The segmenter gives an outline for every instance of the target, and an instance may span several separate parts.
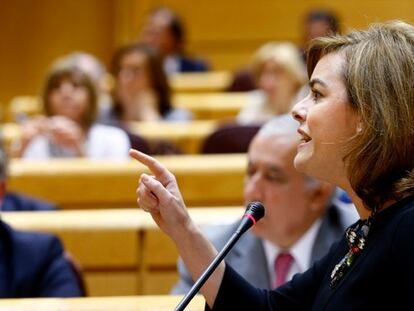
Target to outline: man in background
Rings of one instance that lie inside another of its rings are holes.
[[[164,57],[164,70],[169,75],[179,72],[202,72],[208,70],[208,66],[204,61],[192,58],[186,55],[184,48],[185,42],[185,31],[183,23],[180,17],[175,12],[170,9],[165,7],[161,7],[151,12],[147,18],[141,33],[140,41],[155,46]]]
[[[0,298],[56,297],[76,297],[84,295],[84,291],[80,280],[72,263],[68,261],[61,243],[57,238],[49,234],[29,232],[17,231],[12,228],[0,219]],[[12,200],[6,193],[6,177],[7,161],[5,152],[0,145],[0,198],[1,206],[9,210],[14,208],[14,210],[47,209],[42,203],[33,203],[33,200],[26,198],[22,198],[18,195],[14,194]],[[17,200],[18,207],[10,205]]]
[[[293,275],[307,270],[312,263],[326,254],[332,243],[344,233],[346,227],[358,219],[356,213],[350,206],[341,206],[333,200],[335,189],[331,184],[314,179],[296,171],[293,165],[293,161],[300,138],[297,132],[298,124],[291,117],[286,115],[273,119],[264,125],[252,141],[248,153],[248,164],[244,190],[245,204],[254,201],[261,201],[266,209],[265,217],[241,238],[226,257],[226,262],[256,287],[271,289],[279,286],[291,279]],[[221,249],[236,230],[238,223],[220,228],[209,228],[208,234],[217,249]],[[180,260],[178,265],[180,280],[172,290],[172,294],[186,294],[194,282]]]
[[[319,37],[323,37],[338,34],[340,34],[340,26],[338,18],[333,12],[326,9],[313,9],[306,14],[303,21],[303,42],[302,51],[304,60],[306,61],[306,55],[308,46],[310,42],[314,39]]]

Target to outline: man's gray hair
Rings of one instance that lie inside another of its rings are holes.
[[[291,136],[289,135],[300,137],[297,131],[300,124],[295,120],[293,118],[291,114],[285,114],[283,115],[275,116],[270,120],[263,125],[259,131],[257,135],[261,137],[264,136]]]
[[[293,139],[297,139],[298,144],[299,142],[300,136],[297,131],[299,126],[298,122],[294,120],[291,114],[283,114],[285,115],[276,116],[264,124],[259,131],[256,136],[259,137],[284,136],[286,136]],[[320,185],[320,181],[310,176],[306,175],[305,174],[305,178],[307,187],[312,188],[318,187]]]

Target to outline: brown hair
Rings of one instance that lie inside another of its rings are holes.
[[[43,101],[43,108],[46,115],[51,116],[54,114],[51,110],[49,99],[49,96],[52,90],[64,80],[67,79],[77,85],[85,87],[88,93],[89,100],[88,104],[88,108],[83,117],[81,126],[85,129],[89,128],[95,120],[97,115],[97,92],[94,84],[88,75],[77,67],[73,66],[59,64],[51,69],[46,79],[45,85],[44,85],[42,97]]]
[[[176,12],[171,9],[167,7],[159,7],[155,9],[149,15],[153,17],[157,15],[164,18],[163,19],[167,21],[168,30],[174,39],[174,45],[177,52],[183,53],[183,47],[185,44],[185,34],[186,36],[184,24],[182,19]]]
[[[146,73],[150,76],[151,85],[158,97],[158,108],[161,115],[163,116],[172,109],[170,98],[171,92],[165,72],[164,73],[162,58],[156,49],[148,45],[141,43],[134,43],[120,48],[114,55],[112,62],[112,72],[114,76],[118,75],[121,69],[121,60],[127,55],[134,52],[138,52],[144,54],[146,59]],[[122,107],[119,103],[120,99],[116,97],[116,91],[114,95],[114,113],[119,116],[122,114]]]
[[[308,75],[311,75],[317,63],[325,54],[338,52],[344,55],[345,63],[342,70],[351,108],[356,112],[360,119],[362,130],[351,139],[346,147],[347,151],[344,160],[347,166],[347,172],[350,183],[355,192],[364,202],[368,209],[375,209],[380,207],[387,201],[391,199],[400,199],[414,194],[414,70],[414,27],[401,21],[394,21],[382,24],[375,24],[365,31],[355,31],[345,36],[335,36],[315,39],[311,44],[308,53]]]

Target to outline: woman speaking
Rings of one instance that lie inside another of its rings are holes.
[[[217,310],[391,310],[414,310],[414,65],[414,27],[403,22],[396,21],[372,26],[367,31],[356,31],[344,36],[336,36],[316,39],[308,50],[308,70],[311,92],[305,99],[295,105],[292,114],[299,123],[298,131],[302,137],[294,163],[299,171],[335,184],[344,189],[350,194],[361,219],[349,228],[340,241],[333,245],[328,254],[303,274],[296,275],[293,280],[275,290],[269,291],[254,288],[231,268],[222,263],[201,290],[210,309]],[[174,176],[155,160],[132,149],[130,155],[150,168],[154,176],[142,175],[137,191],[139,206],[149,212],[162,230],[171,237],[194,279],[199,276],[216,254],[215,250],[203,236],[188,215]]]

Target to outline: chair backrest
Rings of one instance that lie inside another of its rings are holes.
[[[182,154],[182,152],[174,143],[163,140],[153,140],[149,141],[140,136],[129,131],[126,131],[130,141],[131,147],[140,151],[147,154],[156,155],[167,155]]]
[[[132,133],[129,131],[125,129],[124,129],[126,132],[130,141],[131,147],[142,152],[147,154],[152,152],[149,144],[144,138],[139,135]]]
[[[206,138],[201,149],[201,153],[205,154],[220,153],[247,153],[249,145],[251,141],[258,131],[262,125],[243,125],[237,124],[231,123],[233,124],[227,124],[220,127]]]

